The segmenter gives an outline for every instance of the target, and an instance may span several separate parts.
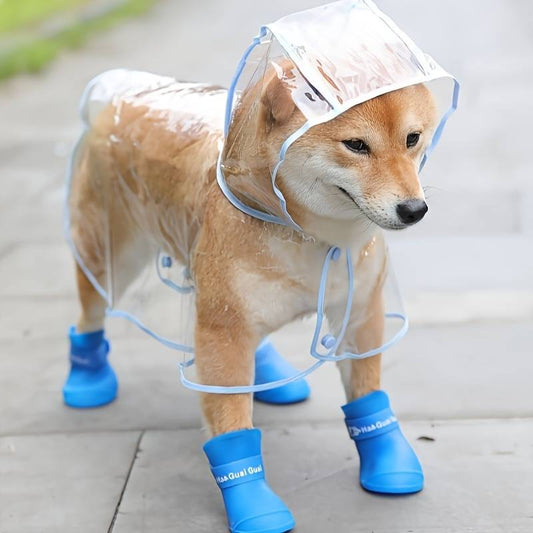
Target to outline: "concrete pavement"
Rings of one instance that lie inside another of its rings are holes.
[[[272,484],[295,511],[298,532],[380,533],[433,532],[517,533],[533,531],[533,348],[533,184],[529,160],[529,131],[533,113],[530,97],[533,76],[531,26],[533,19],[528,0],[451,1],[438,3],[384,0],[378,4],[463,82],[461,105],[423,175],[431,193],[428,220],[407,232],[391,235],[392,254],[413,324],[408,337],[384,357],[384,384],[425,467],[428,485],[421,495],[398,498],[377,497],[357,487],[355,451],[344,430],[339,406],[344,402],[335,367],[325,367],[310,378],[314,394],[308,403],[284,408],[256,405],[254,422],[264,430],[267,473]],[[66,331],[77,311],[72,262],[61,234],[62,185],[67,154],[80,128],[75,108],[84,85],[95,73],[118,66],[145,69],[186,79],[228,83],[237,60],[259,25],[290,11],[321,3],[303,0],[260,2],[206,0],[202,3],[161,1],[148,15],[95,38],[80,51],[66,53],[42,75],[16,78],[0,86],[0,280],[0,533],[67,532],[224,532],[222,505],[200,449],[204,438],[196,396],[177,384],[176,356],[127,324],[115,320],[109,323],[114,362],[122,385],[118,401],[104,409],[78,412],[61,405],[60,388],[66,372]],[[276,336],[277,344],[295,364],[304,367],[311,324],[291,325]]]

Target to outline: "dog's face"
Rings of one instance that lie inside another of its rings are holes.
[[[436,106],[429,90],[421,84],[388,93],[356,106],[331,121],[313,127],[289,148],[278,176],[278,182],[287,200],[288,211],[303,228],[312,217],[346,222],[367,219],[385,229],[402,229],[419,221],[428,210],[418,176],[420,161],[433,135],[437,121]],[[270,168],[275,167],[280,144],[304,122],[304,118],[296,108],[286,87],[274,76],[264,89],[262,99],[265,123],[261,130],[266,137],[262,141],[271,147],[268,154]]]

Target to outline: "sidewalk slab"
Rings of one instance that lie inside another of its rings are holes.
[[[78,432],[131,430],[151,428],[183,428],[200,427],[201,421],[198,398],[196,394],[180,386],[175,353],[149,338],[136,332],[132,339],[111,340],[112,351],[111,360],[119,379],[119,397],[112,404],[96,409],[72,409],[63,404],[61,390],[68,371],[68,344],[66,336],[58,340],[14,342],[0,343],[0,403],[2,410],[0,421],[0,435],[58,432]]]
[[[295,513],[298,531],[309,533],[332,531],[336,533],[450,533],[457,532],[480,533],[527,533],[533,526],[533,451],[531,443],[533,420],[481,421],[429,423],[413,422],[404,424],[405,433],[414,445],[425,468],[426,489],[418,495],[402,497],[386,497],[367,493],[358,486],[356,451],[342,424],[323,424],[279,425],[263,432],[266,476],[271,485]],[[203,436],[197,431],[150,431],[145,434],[113,529],[113,533],[168,533],[178,531],[201,533],[223,533],[227,531],[221,498],[201,450]]]
[[[396,412],[402,417],[412,419],[533,417],[531,385],[533,366],[531,339],[533,335],[533,321],[525,320],[521,322],[476,322],[438,326],[412,326],[404,339],[383,355],[383,374],[382,387],[389,392]],[[257,404],[255,411],[256,421],[263,423],[275,423],[279,416],[293,421],[304,420],[324,421],[341,415],[339,408],[344,399],[338,371],[332,363],[321,366],[309,379],[312,386],[312,400],[288,410]],[[308,321],[302,324],[293,324],[273,336],[276,346],[299,368],[304,368],[310,364],[308,348],[312,332]]]
[[[74,260],[66,244],[61,242],[57,244],[51,243],[34,242],[21,244],[17,246],[8,254],[0,260],[0,279],[9,280],[0,287],[0,296],[50,296],[55,295],[60,296],[69,295],[74,296],[76,293]]]
[[[136,451],[140,432],[114,432],[93,434],[65,434],[0,437],[0,533],[105,533],[111,522]]]
[[[53,338],[16,340],[0,342],[0,403],[2,411],[0,434],[24,433],[40,431],[81,431],[143,429],[171,429],[200,427],[201,423],[198,395],[180,385],[177,364],[181,357],[123,321],[110,321],[111,360],[118,374],[120,385],[119,397],[112,405],[99,409],[78,411],[62,405],[61,388],[68,369],[66,329],[68,324],[57,324]],[[533,374],[533,361],[530,344],[533,327],[530,321],[521,322],[468,324],[439,327],[413,327],[405,339],[383,356],[383,388],[389,392],[398,416],[411,419],[532,417],[531,378]],[[303,420],[317,422],[338,420],[341,416],[340,407],[345,401],[339,373],[333,362],[324,365],[308,378],[313,392],[309,401],[292,406],[278,407],[256,403],[254,410],[255,423],[266,427],[282,421],[289,424]],[[311,331],[310,322],[291,325],[272,337],[282,354],[298,368],[306,368],[312,361],[308,353]],[[123,332],[114,336],[114,326]]]
[[[63,200],[64,194],[63,179],[61,183],[39,194],[40,198],[25,197],[23,202],[15,196],[7,195],[10,201],[8,205],[0,206],[0,226],[10,230],[0,234],[0,241],[1,245],[11,244],[20,245],[28,243],[47,246],[58,243],[64,245],[63,228]],[[1,163],[0,170],[3,174],[9,174],[2,169]],[[45,218],[42,213],[46,213]]]
[[[78,304],[75,299],[70,296],[65,297],[40,295],[2,296],[0,302],[0,313],[2,317],[0,324],[0,339],[4,342],[24,343],[30,340],[39,340],[42,346],[46,346],[46,341],[60,338],[63,333],[65,340],[69,325],[75,322],[79,308]],[[27,310],[31,308],[31,314]]]
[[[413,327],[407,336],[389,356],[385,355],[383,386],[394,399],[395,409],[404,416],[414,419],[421,418],[482,418],[533,417],[531,378],[533,374],[533,361],[531,343],[533,323],[530,319],[522,322],[495,322],[469,323],[439,327]]]

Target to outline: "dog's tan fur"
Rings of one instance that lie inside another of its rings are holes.
[[[195,347],[199,377],[204,384],[241,385],[254,383],[254,350],[262,338],[290,321],[313,312],[322,261],[331,244],[353,248],[358,287],[344,347],[365,350],[380,345],[383,332],[382,286],[387,270],[385,244],[379,227],[394,228],[402,226],[392,214],[398,201],[424,197],[417,175],[419,160],[435,126],[435,108],[428,89],[420,85],[390,93],[354,107],[333,120],[312,128],[290,148],[277,180],[285,196],[289,212],[305,233],[252,218],[232,207],[215,181],[215,165],[223,133],[202,117],[198,108],[194,128],[190,128],[191,114],[167,110],[174,124],[172,128],[142,100],[118,98],[103,110],[93,122],[80,151],[71,198],[73,240],[90,269],[102,283],[106,275],[104,256],[110,249],[124,269],[115,297],[132,281],[158,245],[169,249],[178,260],[189,262],[178,240],[185,238],[192,253],[191,267],[197,289]],[[246,98],[261,103],[256,121],[245,121],[250,142],[240,144],[230,135],[227,145],[244,160],[257,161],[259,145],[265,162],[260,178],[268,181],[283,140],[305,121],[285,87],[272,72],[264,84],[243,97],[241,109],[234,118],[235,126],[247,116]],[[203,395],[202,406],[210,431],[215,435],[252,426],[252,395]],[[380,356],[343,364],[342,372],[348,401],[380,388]],[[78,331],[91,331],[103,327],[105,304],[78,266],[77,279],[82,311],[77,326]],[[334,324],[341,320],[347,289],[345,265],[332,263],[328,289],[328,319]],[[116,191],[118,176],[142,201],[158,200],[148,207],[158,213],[156,218],[132,212],[119,202],[106,203],[102,190]],[[372,149],[368,157],[350,152],[341,142],[346,139],[363,139]],[[184,227],[163,227],[161,221],[169,213],[182,212]],[[406,149],[405,138],[412,131],[423,132],[417,148]],[[197,91],[208,100],[221,90],[205,87]],[[349,192],[357,204],[337,187]],[[106,237],[107,228],[112,228],[111,237]],[[119,137],[120,144],[108,141]]]

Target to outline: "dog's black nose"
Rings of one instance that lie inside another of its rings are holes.
[[[413,224],[421,220],[429,209],[425,201],[418,199],[410,199],[405,201],[398,204],[396,208],[399,219],[405,224]]]

